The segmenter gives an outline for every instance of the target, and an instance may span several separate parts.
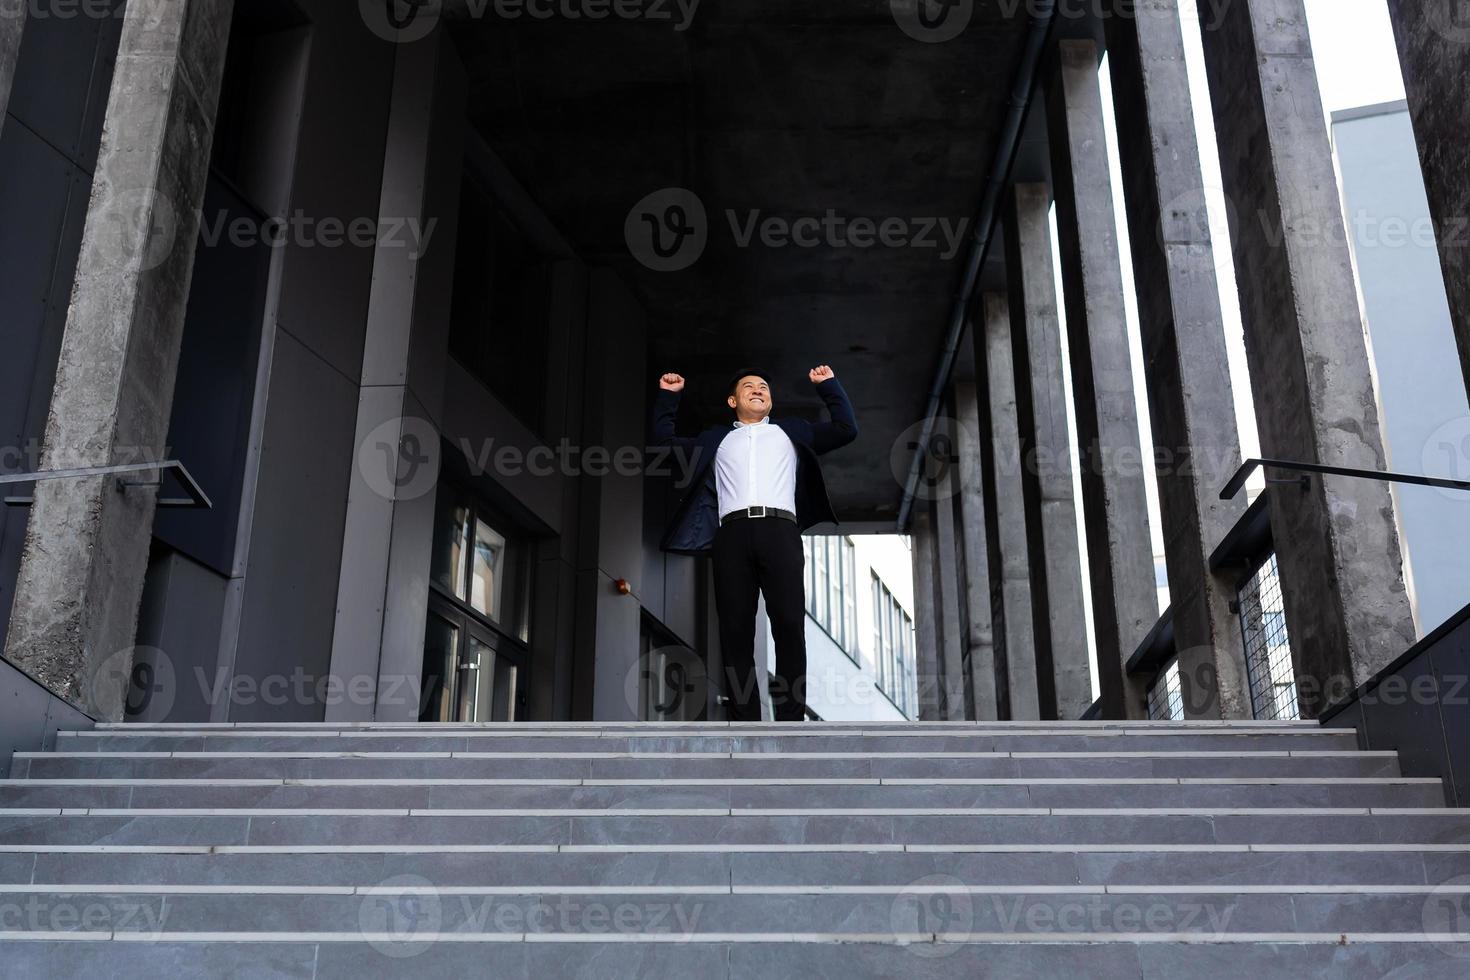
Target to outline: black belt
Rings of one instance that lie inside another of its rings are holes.
[[[746,508],[729,513],[720,518],[721,527],[736,520],[771,518],[785,520],[794,524],[798,524],[798,518],[794,513],[778,508],[757,506]]]

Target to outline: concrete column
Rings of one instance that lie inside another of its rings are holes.
[[[1048,107],[1053,180],[1078,430],[1084,523],[1088,543],[1100,691],[1104,718],[1146,718],[1147,688],[1142,678],[1128,677],[1125,664],[1159,616],[1120,255],[1105,132],[1097,45],[1091,40],[1060,41],[1057,71],[1049,88]]]
[[[17,64],[24,30],[28,5],[22,3],[13,5],[10,11],[0,14],[0,133],[3,133],[10,94]]]
[[[961,531],[959,538],[963,556],[964,606],[968,613],[965,642],[975,721],[998,720],[995,648],[992,608],[989,535],[986,522],[987,496],[983,476],[981,414],[977,384],[967,382],[955,384],[956,422],[956,449]]]
[[[1430,208],[1435,223],[1445,284],[1466,381],[1470,389],[1470,144],[1465,137],[1470,128],[1470,104],[1465,97],[1465,79],[1470,76],[1470,7],[1461,0],[1388,0]]]
[[[234,0],[130,0],[121,36],[102,141],[45,436],[45,469],[103,466],[161,456],[167,430],[232,9]],[[112,477],[42,482],[36,490],[6,643],[7,657],[54,692],[102,719],[121,720],[157,495],[145,487],[121,489]]]
[[[1019,428],[1028,543],[1030,552],[1037,663],[1043,716],[1065,720],[1078,719],[1092,704],[1090,661],[1074,494],[1068,406],[1066,400],[1049,218],[1050,196],[1045,184],[1017,184],[1007,203],[1005,228]]]
[[[931,504],[920,501],[915,505],[912,532],[913,545],[917,699],[919,720],[926,721],[943,720],[943,680],[940,667],[938,616],[935,582],[935,530]]]
[[[942,676],[943,717],[947,720],[965,720],[970,717],[967,695],[968,681],[965,663],[965,644],[968,631],[961,563],[963,559],[955,510],[955,495],[960,491],[955,466],[946,467],[938,498],[933,502],[935,582],[939,661]]]
[[[983,298],[982,318],[975,336],[976,376],[985,386],[984,396],[977,399],[983,484],[986,491],[986,527],[989,540],[992,626],[995,657],[1002,666],[1007,691],[997,701],[1005,719],[1023,721],[1041,719],[1033,608],[1031,562],[1027,540],[1011,322],[1007,297],[1002,293],[986,293]]]
[[[1233,227],[1235,262],[1262,445],[1265,456],[1374,470],[1386,467],[1378,410],[1302,0],[1249,0],[1223,5],[1201,0],[1205,55],[1220,146],[1224,188],[1238,215]],[[1302,709],[1311,718],[1413,645],[1415,629],[1404,583],[1400,547],[1389,487],[1373,480],[1313,479],[1306,490],[1281,487],[1272,491],[1271,522],[1281,568],[1286,611],[1298,673],[1305,676]]]
[[[457,233],[465,119],[464,73],[452,46],[441,32],[427,39],[397,47],[380,204],[380,227],[390,228],[407,219],[435,229],[431,249],[422,256],[386,235],[376,248],[363,357],[354,460],[349,490],[330,673],[343,685],[361,685],[367,677],[376,679],[379,696],[371,706],[362,698],[337,698],[326,706],[326,721],[417,721],[419,698],[403,694],[420,690],[436,499],[435,482],[423,479],[420,468],[438,460]],[[388,479],[389,459],[396,470]]]
[[[1107,40],[1149,401],[1172,612],[1181,672],[1202,696],[1185,699],[1187,712],[1203,706],[1202,718],[1249,718],[1251,711],[1240,628],[1232,608],[1234,584],[1210,572],[1208,557],[1244,514],[1244,500],[1221,501],[1218,494],[1240,463],[1239,437],[1209,224],[1177,0],[1137,0],[1134,16],[1107,18]]]

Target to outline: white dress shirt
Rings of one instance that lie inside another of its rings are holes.
[[[753,424],[734,423],[734,430],[720,443],[715,462],[719,514],[722,518],[734,511],[760,506],[781,509],[795,514],[797,455],[794,445],[784,431],[767,418]]]

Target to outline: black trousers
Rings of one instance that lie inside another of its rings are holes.
[[[776,518],[734,520],[718,529],[713,546],[713,572],[726,693],[731,699],[728,715],[731,721],[760,721],[761,707],[753,654],[758,596],[763,593],[775,643],[776,667],[769,684],[776,721],[802,721],[806,711],[806,676],[804,562],[801,535],[796,523]]]

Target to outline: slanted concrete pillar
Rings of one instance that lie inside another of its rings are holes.
[[[964,604],[967,614],[965,649],[975,720],[989,721],[998,719],[989,538],[986,522],[987,496],[983,478],[981,416],[977,386],[969,381],[955,384],[956,453],[961,532],[958,537],[963,560]]]
[[[943,716],[947,720],[965,720],[970,717],[967,693],[969,682],[966,669],[965,647],[968,631],[961,563],[963,559],[954,497],[959,491],[959,481],[953,465],[948,465],[945,470],[937,499],[933,501],[936,622],[938,630],[939,666],[943,676],[942,691]]]
[[[431,249],[421,256],[404,241],[383,235],[376,249],[363,358],[354,461],[350,482],[332,652],[332,676],[349,691],[377,679],[375,704],[352,696],[329,701],[326,721],[417,721],[422,671],[437,485],[419,470],[438,459],[463,158],[465,77],[453,46],[442,32],[415,43],[398,45],[380,199],[381,228],[407,219],[434,230]]]
[[[1006,720],[1041,720],[1032,589],[1031,560],[1027,539],[1012,332],[1008,299],[1004,293],[985,293],[975,339],[976,376],[986,387],[979,399],[982,478],[986,494],[986,527],[989,539],[992,626],[995,655],[1003,666],[1006,690],[997,698]]]
[[[1092,704],[1090,662],[1075,503],[1068,408],[1066,400],[1049,218],[1050,196],[1045,184],[1017,184],[1007,203],[1005,227],[1022,471],[1035,617],[1037,665],[1041,683],[1042,715],[1067,720],[1078,719]]]
[[[216,112],[234,0],[129,0],[121,36],[94,182],[45,436],[44,469],[104,466],[161,456],[167,432]],[[58,694],[101,719],[121,721],[157,494],[146,487],[120,489],[114,478],[93,477],[37,484],[6,642],[6,657]]]
[[[14,4],[11,10],[0,14],[0,134],[3,132],[10,94],[17,64],[24,30],[28,4]]]
[[[1242,0],[1224,5],[1201,0],[1205,56],[1220,147],[1224,188],[1235,209],[1234,255],[1263,452],[1269,457],[1378,470],[1386,464],[1364,331],[1326,132],[1303,0]],[[1363,682],[1415,643],[1415,629],[1404,583],[1400,546],[1389,487],[1377,481],[1330,478],[1312,480],[1307,490],[1279,486],[1272,491],[1271,515],[1295,663],[1304,680],[1302,708],[1310,718]]]
[[[1470,389],[1470,139],[1470,102],[1466,98],[1466,79],[1470,77],[1470,6],[1460,0],[1388,0],[1430,208],[1435,223],[1445,284],[1466,381]]]
[[[1106,718],[1144,718],[1148,709],[1145,678],[1127,676],[1125,663],[1157,620],[1159,614],[1131,355],[1096,45],[1092,40],[1063,40],[1058,46],[1058,66],[1047,96],[1052,169],[1078,431],[1084,524],[1088,545],[1102,714]]]
[[[1173,622],[1182,673],[1197,695],[1184,700],[1192,718],[1249,718],[1251,709],[1239,620],[1230,608],[1235,598],[1233,583],[1211,573],[1207,559],[1245,512],[1244,500],[1220,501],[1218,493],[1239,465],[1241,452],[1212,244],[1177,0],[1137,0],[1133,16],[1107,18],[1108,49],[1148,391]]]
[[[935,573],[935,536],[932,509],[925,501],[915,505],[912,531],[913,549],[917,699],[919,720],[927,721],[944,720],[943,705],[943,679],[939,662],[939,613],[936,602]]]

